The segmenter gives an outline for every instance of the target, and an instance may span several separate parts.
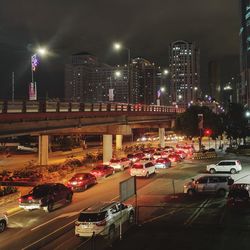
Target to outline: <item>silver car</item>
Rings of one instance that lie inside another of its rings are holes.
[[[216,175],[203,175],[196,179],[193,179],[189,182],[184,185],[184,193],[185,193],[191,196],[197,193],[214,193],[219,195],[220,196],[225,196],[226,192],[230,191],[229,190],[229,185],[233,184],[233,180],[230,175],[223,175],[220,174]]]
[[[8,223],[8,219],[6,215],[2,213],[0,213],[0,233],[4,231],[7,227]]]

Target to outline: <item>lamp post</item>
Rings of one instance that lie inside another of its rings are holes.
[[[128,95],[127,102],[130,103],[131,101],[131,93],[130,78],[130,55],[131,53],[129,48],[122,46],[122,44],[117,42],[113,44],[113,46],[114,50],[119,51],[122,49],[126,49],[128,54],[128,61],[127,70],[128,74],[127,72],[128,77],[127,75],[128,79],[127,83],[128,85]]]
[[[114,101],[114,89],[112,85],[112,73],[111,73],[110,77],[110,81],[109,96],[109,101]],[[114,75],[115,79],[120,78],[121,76],[121,71],[118,70],[114,72]]]
[[[37,100],[37,90],[36,83],[34,81],[34,72],[35,72],[38,65],[38,55],[43,56],[45,56],[48,52],[46,48],[40,47],[36,50],[36,53],[32,55],[31,56],[31,82],[29,88],[29,100]]]
[[[161,87],[157,92],[157,98],[156,102],[157,106],[160,106],[161,104],[160,100],[161,94],[162,93],[166,92],[165,91],[165,87]]]

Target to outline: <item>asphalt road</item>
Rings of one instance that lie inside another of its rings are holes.
[[[200,239],[209,240],[214,234],[214,238],[221,228],[226,232],[224,242],[225,246],[232,241],[231,236],[235,230],[236,225],[242,233],[234,235],[234,237],[243,237],[247,241],[246,234],[244,234],[244,230],[249,228],[250,224],[249,214],[245,213],[235,217],[230,214],[225,208],[225,198],[218,198],[211,196],[197,197],[190,199],[182,194],[183,184],[189,179],[194,176],[204,173],[206,165],[216,161],[212,159],[200,162],[198,161],[185,161],[169,169],[159,171],[148,179],[137,178],[138,198],[138,223],[140,227],[135,227],[128,231],[124,236],[124,240],[113,245],[113,249],[163,249],[157,247],[163,238],[169,240],[167,249],[207,249],[205,248],[187,248],[183,247],[184,241],[188,246],[194,242],[207,245]],[[103,201],[118,200],[119,188],[119,182],[128,178],[130,174],[126,171],[115,174],[107,178],[99,180],[99,183],[84,192],[75,193],[72,204],[58,209],[50,213],[46,213],[40,210],[29,212],[21,211],[9,217],[9,226],[8,230],[0,235],[0,249],[12,250],[21,249],[92,249],[93,242],[74,237],[74,222],[81,210],[99,201]],[[248,181],[250,174],[250,163],[248,157],[240,157],[243,167],[243,171],[233,176],[236,181]],[[110,243],[102,239],[97,239],[94,241],[95,249],[101,249]],[[236,158],[232,155],[225,158]],[[136,239],[132,236],[139,234]],[[134,198],[127,202],[134,202]],[[146,236],[148,231],[150,237]]]

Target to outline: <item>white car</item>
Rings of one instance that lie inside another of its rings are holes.
[[[211,164],[207,166],[207,171],[213,174],[217,172],[231,172],[229,173],[234,174],[241,171],[242,170],[242,166],[239,160],[224,160],[222,161],[221,161],[216,164]]]
[[[8,219],[6,215],[2,213],[0,213],[0,233],[4,231],[7,227],[8,223]]]
[[[117,159],[111,159],[109,163],[107,164],[112,167],[116,170],[118,170],[122,171],[126,168],[130,167],[131,163],[131,160],[127,159],[129,158],[123,157],[125,158]]]
[[[121,223],[127,221],[131,224],[135,223],[134,222],[135,214],[135,210],[133,206],[118,202],[110,202],[106,203],[100,203],[94,206],[84,210],[81,212],[75,224],[75,235],[82,237],[91,237],[95,235],[108,235],[111,240],[115,236],[115,231]]]
[[[155,173],[156,169],[155,165],[150,161],[142,161],[134,163],[130,170],[130,175],[133,176],[140,176],[147,177],[147,179],[150,175]]]

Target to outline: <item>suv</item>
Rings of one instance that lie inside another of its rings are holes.
[[[233,179],[231,179],[230,175],[204,175],[196,179],[192,179],[192,181],[184,185],[184,193],[185,193],[189,195],[193,195],[196,193],[214,193],[219,195],[220,196],[225,196],[226,192],[230,191],[229,190],[229,185],[233,185]]]
[[[217,172],[231,172],[229,173],[234,174],[242,170],[242,168],[241,164],[239,160],[223,160],[216,164],[212,164],[207,166],[207,171],[213,174]]]
[[[227,206],[233,208],[245,208],[249,207],[250,195],[250,184],[240,183],[236,183],[238,184],[233,184],[230,188],[229,193],[227,199]]]
[[[53,183],[49,184],[45,184],[39,185],[35,187],[26,195],[22,196],[18,199],[19,203],[19,207],[24,208],[24,210],[29,211],[36,209],[43,209],[47,212],[51,212],[54,208],[58,207],[66,203],[71,203],[73,194],[72,190],[64,185],[59,183]]]
[[[154,164],[150,161],[142,161],[134,163],[130,170],[130,175],[133,176],[143,176],[148,178],[150,175],[155,173],[156,168]]]
[[[91,237],[94,235],[108,235],[111,240],[114,237],[116,228],[119,227],[120,223],[127,221],[131,224],[134,222],[135,211],[132,205],[126,205],[122,203],[118,202],[110,202],[106,203],[101,203],[89,208],[82,211],[79,216],[75,224],[75,235],[83,237]]]
[[[6,215],[2,213],[0,213],[0,233],[4,231],[6,228],[8,224],[8,219]]]

